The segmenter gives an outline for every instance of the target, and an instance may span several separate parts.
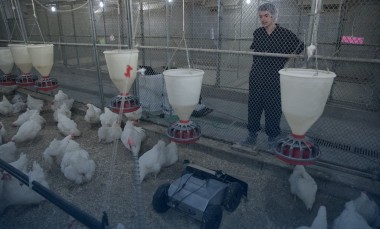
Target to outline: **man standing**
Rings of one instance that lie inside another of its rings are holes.
[[[268,136],[268,147],[272,148],[275,144],[280,133],[280,121],[282,113],[281,106],[280,83],[280,77],[278,71],[283,68],[288,59],[284,57],[253,56],[253,62],[249,78],[248,122],[249,136],[239,144],[250,147],[256,145],[257,133],[261,128],[260,121],[263,110],[265,115],[265,131]],[[275,23],[277,16],[277,10],[273,4],[266,3],[258,7],[258,13],[262,26],[254,31],[253,36],[253,41],[250,47],[256,52],[277,53],[286,54],[301,53],[304,48],[303,42],[299,40],[295,34]]]

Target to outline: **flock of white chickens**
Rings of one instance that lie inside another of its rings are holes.
[[[60,140],[55,138],[41,154],[48,170],[57,165],[65,177],[77,184],[88,182],[92,179],[95,173],[96,163],[90,158],[90,154],[77,143],[73,138],[82,135],[76,124],[71,118],[71,109],[75,101],[59,89],[50,107],[53,112],[53,117],[59,131],[64,137]],[[0,158],[9,163],[14,167],[28,175],[30,180],[34,180],[49,188],[43,169],[38,163],[34,161],[32,171],[27,171],[28,158],[25,153],[17,154],[17,144],[28,142],[36,138],[47,121],[39,114],[44,107],[44,101],[28,95],[25,103],[22,95],[16,94],[10,103],[4,95],[0,105],[0,115],[9,116],[22,112],[12,124],[13,128],[18,127],[17,133],[13,136],[7,136],[7,128],[0,121]],[[98,143],[110,143],[120,139],[123,143],[134,155],[138,156],[142,143],[146,137],[145,131],[140,127],[135,126],[142,113],[141,109],[126,115],[128,120],[122,130],[121,125],[121,116],[112,112],[106,106],[103,111],[92,104],[87,104],[87,109],[84,120],[92,125],[101,125],[98,131]],[[161,168],[170,166],[178,161],[177,145],[173,142],[167,144],[160,140],[153,148],[145,153],[139,158],[140,178],[141,183],[149,173],[157,176]],[[3,170],[0,182],[0,214],[8,205],[35,204],[40,202],[44,199],[26,185],[20,185],[19,181]]]
[[[334,221],[332,227],[334,229],[370,229],[374,228],[376,229],[380,227],[380,213],[379,208],[373,200],[370,200],[366,194],[363,191],[357,199],[347,202],[343,211]],[[303,166],[298,165],[294,168],[293,172],[289,178],[290,188],[291,193],[295,195],[304,202],[307,210],[311,209],[315,201],[315,197],[317,192],[317,184],[313,178],[308,174]],[[311,226],[302,226],[296,229],[328,229],[326,209],[325,206],[320,206],[317,214]]]
[[[45,102],[27,95],[26,103],[21,95],[16,94],[10,102],[4,95],[0,105],[0,114],[4,116],[10,116],[21,113],[16,120],[12,123],[13,127],[6,127],[0,121],[0,158],[29,176],[30,183],[34,180],[49,188],[42,167],[34,160],[32,170],[27,170],[28,158],[26,154],[17,152],[17,145],[35,139],[44,127],[46,121],[40,114]],[[88,182],[92,179],[95,173],[96,163],[90,158],[90,154],[77,143],[73,138],[80,136],[81,132],[78,128],[76,123],[71,118],[71,110],[74,100],[60,90],[54,97],[54,100],[50,107],[53,112],[53,117],[59,131],[63,136],[61,140],[53,139],[41,155],[49,170],[53,166],[58,166],[65,177],[77,184]],[[119,139],[128,150],[135,156],[139,156],[141,145],[147,137],[144,129],[135,125],[141,116],[141,109],[126,115],[128,120],[122,130],[121,123],[121,117],[105,107],[104,111],[91,104],[87,104],[87,110],[83,120],[92,125],[101,125],[98,130],[98,143],[112,143]],[[340,216],[336,218],[329,228],[338,229],[359,229],[380,228],[379,207],[363,192],[357,199],[347,202]],[[175,142],[167,143],[160,140],[152,148],[139,157],[140,182],[141,182],[150,174],[157,176],[161,169],[172,165],[178,161],[178,150]],[[27,185],[20,185],[19,181],[3,170],[0,174],[0,214],[7,206],[14,205],[35,204],[41,202],[43,198],[30,189]],[[308,211],[313,207],[318,187],[313,178],[308,174],[303,166],[295,166],[294,170],[289,179],[291,193],[295,195],[304,203]],[[326,207],[321,206],[311,226],[301,226],[296,229],[328,229]],[[6,129],[18,127],[17,133],[13,136],[8,136]]]

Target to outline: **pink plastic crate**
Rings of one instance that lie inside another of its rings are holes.
[[[357,44],[359,45],[364,44],[364,37],[360,37],[348,36],[342,36],[341,42],[347,44]]]

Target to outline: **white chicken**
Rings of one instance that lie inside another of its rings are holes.
[[[332,229],[372,229],[367,223],[366,221],[355,209],[354,203],[350,201],[346,203],[345,208],[341,214],[334,221]]]
[[[8,143],[1,145],[0,146],[0,159],[1,159],[9,163],[15,161],[17,157],[16,154],[17,154],[17,150],[16,146],[14,142],[8,142]]]
[[[100,122],[100,116],[102,112],[101,109],[91,104],[87,104],[87,106],[88,108],[84,117],[84,120],[89,123],[96,123]]]
[[[11,103],[14,104],[20,102],[21,102],[25,103],[25,101],[23,97],[24,96],[19,95],[21,94],[17,94],[12,98]]]
[[[295,229],[327,229],[327,221],[326,210],[325,206],[320,206],[319,210],[318,211],[317,215],[313,221],[312,225],[310,227],[304,226],[302,226]]]
[[[13,107],[12,105],[7,98],[3,95],[3,98],[1,102],[0,103],[0,114],[5,115],[9,115],[13,113]]]
[[[62,142],[56,139],[52,139],[54,140],[50,142],[49,146],[45,149],[43,153],[43,157],[45,161],[50,167],[53,163],[53,157],[55,157],[55,161],[59,166],[62,160],[64,152],[60,150],[61,143]]]
[[[161,167],[167,167],[172,165],[178,161],[178,153],[177,144],[174,142],[172,142],[165,146],[162,152],[160,157],[160,161]]]
[[[2,122],[0,122],[0,145],[4,143],[5,143],[6,139],[7,132]]]
[[[33,113],[29,120],[23,123],[18,130],[16,134],[12,137],[12,141],[16,142],[17,143],[28,141],[34,139],[42,128],[42,122],[45,120],[37,113]]]
[[[308,211],[311,209],[314,203],[317,190],[317,185],[313,178],[306,172],[305,168],[301,165],[296,165],[293,171],[293,172],[289,178],[290,186],[290,190],[292,194],[294,194],[300,198],[304,203]]]
[[[27,107],[26,103],[22,102],[19,102],[12,104],[13,114],[18,113],[25,111]]]
[[[141,118],[142,114],[142,106],[140,106],[140,108],[135,111],[128,113],[124,113],[125,116],[128,120],[133,121],[137,121]]]
[[[74,102],[74,99],[69,99],[69,96],[62,92],[64,91],[60,90],[59,90],[57,94],[54,97],[53,104],[51,105],[51,109],[54,111],[58,109],[62,104],[66,104],[66,106],[70,111]]]
[[[356,211],[366,220],[369,225],[374,225],[377,220],[380,220],[379,217],[379,208],[376,203],[372,200],[369,199],[367,195],[363,192],[361,192],[361,194],[357,199],[350,201],[345,205],[349,204],[349,202],[353,202]]]
[[[131,121],[127,121],[121,136],[121,140],[126,148],[131,151],[132,151],[133,154],[137,156],[140,150],[142,141],[144,141],[146,137],[145,131],[143,128],[134,126],[133,122]]]
[[[31,189],[32,182],[35,181],[39,183],[47,188],[50,188],[46,180],[45,175],[42,168],[38,163],[34,161],[32,171],[29,172],[29,185],[20,184],[20,181],[13,177],[10,177],[10,179],[5,179],[3,185],[3,198],[0,209],[0,213],[5,207],[12,205],[19,205],[38,204],[45,199],[40,195]]]
[[[69,135],[76,136],[80,136],[81,134],[80,130],[77,128],[77,124],[75,122],[64,115],[60,113],[58,115],[58,122],[57,126],[60,132],[66,136]]]
[[[120,139],[122,133],[122,129],[118,123],[116,122],[115,121],[111,127],[105,126],[100,127],[98,130],[98,136],[99,142],[110,143],[117,139]]]
[[[20,115],[18,116],[17,120],[12,123],[13,126],[21,126],[24,122],[28,121],[30,117],[31,117],[33,113],[36,113],[40,111],[36,110],[31,110],[27,108],[27,111],[26,111]]]
[[[27,105],[30,110],[37,110],[41,111],[44,105],[44,101],[39,99],[36,99],[29,95],[27,97]]]
[[[82,183],[90,181],[94,174],[96,166],[94,161],[90,159],[88,152],[82,149],[80,150],[70,151],[66,151],[62,159],[61,166],[61,170],[66,178],[73,181],[78,184],[82,184]]]
[[[139,159],[139,165],[140,181],[141,183],[144,179],[146,175],[153,173],[156,177],[159,172],[161,168],[160,158],[165,146],[165,142],[161,140],[159,140],[157,144],[153,146],[153,148],[143,154]]]
[[[105,107],[104,109],[104,113],[100,115],[100,119],[102,127],[103,126],[112,126],[113,123],[118,120],[118,114],[112,112],[109,108]]]
[[[70,119],[72,114],[70,110],[70,108],[69,110],[66,104],[62,104],[59,108],[54,111],[53,116],[55,122],[58,122],[58,115],[59,113],[64,115],[68,118]]]
[[[25,153],[21,153],[18,159],[15,161],[9,163],[10,165],[19,170],[22,172],[26,173],[27,166],[28,162],[28,159]],[[10,174],[5,171],[2,172],[2,178],[0,179],[8,179],[10,176]]]
[[[72,140],[72,135],[67,135],[63,140],[62,138],[61,143],[59,147],[59,150],[63,152],[63,153],[71,151],[81,150],[81,148],[79,144],[76,141]]]

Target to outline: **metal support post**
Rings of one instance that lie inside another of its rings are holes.
[[[12,36],[9,28],[8,21],[4,8],[4,5],[2,1],[0,1],[0,12],[2,16],[2,20],[3,20],[6,31],[7,36],[9,41],[10,40],[12,39],[11,35]]]
[[[60,39],[60,41],[65,42],[65,40],[62,28],[62,22],[60,13],[57,13],[58,30]],[[64,66],[67,67],[67,62],[66,47],[62,47],[61,49],[63,62]],[[57,6],[59,7],[59,5],[57,2]]]
[[[77,43],[76,27],[74,12],[72,11],[71,11],[71,15],[72,19],[73,30],[74,42]],[[80,66],[79,55],[78,48],[79,47],[75,46],[76,56],[77,62],[77,66]],[[70,4],[71,8],[71,10],[73,10],[74,7],[73,4]]]
[[[145,45],[145,41],[144,24],[144,17],[143,4],[142,0],[140,0],[140,23],[141,39],[141,45],[143,46]],[[140,50],[142,58],[142,65],[146,66],[145,65],[145,50],[143,49],[141,50]],[[166,0],[166,9],[167,7],[168,2]]]
[[[101,77],[100,72],[100,67],[98,55],[97,44],[97,40],[95,22],[94,12],[93,5],[93,0],[89,0],[89,8],[90,20],[92,35],[92,41],[93,46],[94,54],[96,65],[98,82],[101,107],[104,107],[104,99],[103,86]]]
[[[218,0],[218,18],[217,22],[218,30],[218,36],[217,49],[220,50],[221,48],[222,35],[221,30],[222,11],[222,7],[221,0]],[[216,80],[215,85],[216,87],[220,87],[221,79],[221,74],[220,76],[221,70],[221,55],[218,51],[217,55],[217,59],[216,74]]]
[[[14,3],[15,1],[16,7],[15,5],[17,13],[19,18],[20,26],[21,33],[24,39],[25,44],[29,43],[28,38],[23,17],[20,4],[19,5],[19,0],[15,0]]]

